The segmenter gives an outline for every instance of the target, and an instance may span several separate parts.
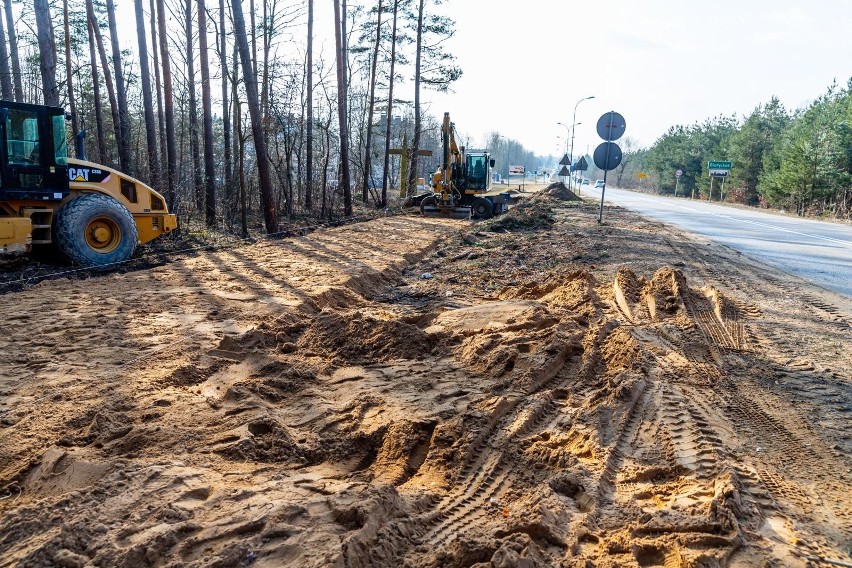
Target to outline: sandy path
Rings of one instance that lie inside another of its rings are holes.
[[[614,208],[599,227],[593,206],[539,197],[493,225],[397,217],[197,256],[147,271],[72,281],[52,281],[0,297],[7,323],[0,341],[5,360],[0,380],[0,566],[436,566],[440,565],[619,566],[807,565],[809,555],[849,562],[852,543],[852,314],[847,303],[718,247]]]

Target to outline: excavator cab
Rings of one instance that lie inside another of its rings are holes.
[[[465,154],[466,163],[465,166],[466,171],[465,180],[465,190],[470,190],[478,193],[487,192],[491,186],[491,177],[490,173],[495,161],[489,158],[489,154],[485,152],[477,152],[471,151]]]
[[[68,165],[64,110],[60,108],[9,102],[4,101],[0,111],[0,200],[60,201],[69,195]]]

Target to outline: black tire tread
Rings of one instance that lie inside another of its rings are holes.
[[[53,241],[60,254],[73,264],[92,267],[121,262],[130,258],[135,250],[138,240],[138,231],[132,215],[121,203],[111,197],[100,194],[83,194],[71,200],[61,207],[55,217],[53,231]],[[122,228],[122,240],[116,249],[108,253],[97,252],[86,243],[83,230],[94,216],[108,216]]]
[[[480,219],[490,219],[493,215],[493,203],[485,197],[480,197],[475,199],[473,203],[473,207],[474,217]],[[481,207],[485,209],[485,213],[480,214],[477,209]]]

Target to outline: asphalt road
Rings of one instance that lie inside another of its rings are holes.
[[[852,226],[777,215],[756,210],[747,210],[687,199],[655,196],[607,187],[605,193],[605,201],[630,209],[652,218],[668,223],[726,245],[762,262],[803,278],[819,286],[852,298]],[[583,197],[596,196],[599,200],[601,190],[582,186]]]

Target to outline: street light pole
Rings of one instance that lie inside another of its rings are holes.
[[[566,128],[566,135],[564,140],[565,142],[565,148],[564,152],[566,156],[568,152],[569,137],[570,129],[567,125],[563,124],[565,123],[557,122],[557,125],[560,125]],[[569,172],[569,187],[570,185],[570,170]]]
[[[504,136],[500,135],[498,136],[506,141],[506,163],[507,169],[506,184],[508,188],[509,182],[509,174],[510,176],[509,167],[510,169],[509,160],[509,139]]]
[[[572,122],[572,128],[576,125],[576,114],[578,105],[585,100],[596,98],[593,96],[588,96],[578,101],[575,105]],[[571,169],[573,169],[573,155],[574,135],[574,131],[572,130],[571,143],[571,150],[569,158],[571,162]],[[571,187],[570,180],[569,182],[569,188]]]

